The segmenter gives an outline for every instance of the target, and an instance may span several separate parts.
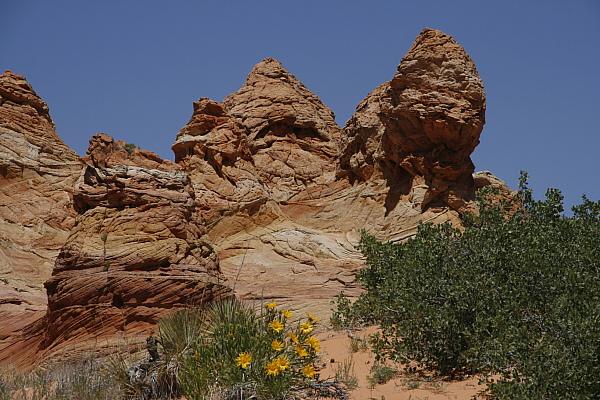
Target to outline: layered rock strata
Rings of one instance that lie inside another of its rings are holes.
[[[73,187],[83,167],[78,155],[67,146],[58,136],[47,105],[36,93],[23,76],[7,71],[0,78],[0,322],[0,342],[13,332],[25,326],[44,312],[46,305],[46,295],[42,284],[50,276],[55,259],[75,222],[75,213],[72,197]]]
[[[133,334],[146,329],[165,313],[176,308],[202,304],[231,294],[221,281],[218,258],[197,217],[194,204],[194,194],[187,174],[173,163],[160,160],[156,155],[142,152],[115,154],[121,152],[122,146],[106,135],[95,135],[85,158],[94,161],[86,166],[74,193],[75,208],[78,212],[77,221],[59,254],[51,277],[45,284],[48,295],[48,307],[43,347],[48,348],[71,340],[80,341],[112,335],[119,331]],[[128,164],[155,166],[151,169]]]
[[[196,195],[198,208],[209,229],[208,234],[218,251],[223,273],[240,298],[250,300],[257,298],[274,299],[292,310],[307,310],[324,317],[329,314],[329,300],[342,290],[353,293],[357,292],[354,276],[362,264],[361,256],[344,234],[332,235],[297,223],[280,207],[294,197],[309,190],[324,189],[334,181],[340,129],[335,122],[333,113],[275,59],[266,59],[253,68],[242,88],[219,104],[208,99],[201,99],[195,103],[192,118],[179,133],[173,148],[176,160],[190,175]]]
[[[384,178],[387,182],[391,193],[422,211],[431,206],[447,206],[455,210],[463,211],[469,208],[469,202],[473,200],[474,184],[472,175],[474,168],[470,155],[478,143],[485,120],[485,95],[482,82],[473,62],[461,46],[450,36],[440,31],[425,29],[416,39],[406,56],[402,59],[392,80],[379,86],[361,102],[343,130],[340,174],[347,174],[351,180],[365,181]]]
[[[509,189],[489,173],[474,175],[470,155],[477,144],[484,121],[485,94],[474,64],[461,46],[445,33],[425,28],[401,62],[392,80],[379,86],[363,100],[342,131],[335,122],[333,112],[275,59],[265,59],[252,70],[242,88],[219,103],[203,98],[194,103],[193,115],[174,142],[175,163],[104,134],[95,134],[83,162],[58,139],[45,105],[21,77],[7,72],[0,81],[0,151],[8,154],[0,159],[0,223],[9,228],[0,232],[0,256],[10,260],[12,286],[19,266],[38,271],[40,264],[48,267],[61,246],[52,276],[47,280],[48,308],[45,317],[26,330],[28,349],[46,349],[47,356],[75,345],[88,350],[91,344],[126,333],[147,332],[162,314],[176,308],[234,294],[243,299],[275,300],[295,312],[310,312],[325,319],[331,314],[329,302],[342,290],[351,297],[361,292],[353,277],[365,264],[356,246],[362,229],[384,241],[401,241],[415,234],[420,221],[460,223],[460,212],[472,209],[475,189],[490,184],[509,196]],[[9,305],[26,304],[15,291],[0,298]],[[40,243],[41,253],[32,251]]]

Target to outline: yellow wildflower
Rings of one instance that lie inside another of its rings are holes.
[[[266,304],[266,307],[270,309],[274,309],[276,307],[278,303],[276,302],[271,302]]]
[[[300,345],[300,343],[296,335],[292,333],[288,334],[288,335],[293,342],[298,345]]]
[[[307,351],[303,346],[299,345],[297,346],[296,347],[296,352],[299,357],[306,357],[309,355]]]
[[[305,341],[305,343],[311,347],[315,352],[319,353],[320,351],[320,340],[317,338],[313,336],[309,336]]]
[[[309,334],[308,333],[312,332],[313,328],[312,324],[309,322],[305,322],[300,325],[300,328],[301,332],[305,333]]]
[[[314,316],[309,313],[307,313],[307,315],[308,319],[312,322],[318,322],[319,320],[318,318]]]
[[[279,370],[282,371],[289,369],[290,365],[289,360],[284,356],[280,356],[282,357],[278,357],[276,361],[278,364]]]
[[[302,370],[303,375],[309,378],[313,378],[316,372],[314,367],[311,365],[306,365]]]
[[[273,340],[271,344],[272,349],[276,351],[281,351],[283,348],[284,347],[284,343],[278,340]]]
[[[246,353],[241,353],[237,358],[237,365],[243,367],[241,368],[246,368],[252,361],[252,357],[250,354]]]
[[[277,375],[280,371],[279,364],[277,360],[275,360],[268,363],[267,363],[266,367],[267,375]]]
[[[284,328],[284,324],[277,320],[274,320],[268,324],[275,332],[281,332]]]
[[[292,313],[288,310],[283,310],[282,313],[285,318],[290,318],[292,317]]]

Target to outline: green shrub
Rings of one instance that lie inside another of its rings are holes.
[[[422,224],[416,236],[401,244],[384,244],[363,233],[360,246],[369,267],[360,272],[358,280],[367,290],[352,306],[342,295],[338,300],[338,321],[374,320],[380,323],[383,332],[371,339],[377,358],[401,362],[418,361],[419,367],[436,369],[443,374],[470,372],[501,373],[503,378],[489,385],[491,393],[498,399],[591,399],[600,397],[600,202],[594,203],[583,197],[583,204],[573,207],[574,217],[563,216],[562,197],[558,190],[549,189],[544,201],[534,201],[523,173],[519,193],[513,200],[500,200],[491,188],[484,188],[478,193],[480,207],[478,215],[464,215],[464,231],[445,225]]]
[[[320,350],[320,341],[311,335],[317,319],[311,316],[304,322],[290,325],[291,314],[288,310],[281,311],[276,309],[276,303],[269,303],[258,313],[236,300],[227,300],[213,303],[202,316],[196,319],[183,315],[161,323],[159,340],[167,352],[172,351],[180,354],[181,368],[179,374],[180,383],[186,397],[192,399],[206,399],[215,387],[224,388],[245,398],[254,395],[261,399],[274,399],[283,398],[293,385],[312,380],[316,375],[314,363]]]
[[[133,143],[127,143],[122,147],[130,154],[132,154],[136,148],[139,148]]]
[[[372,386],[379,384],[384,384],[397,376],[398,371],[392,367],[379,363],[375,363],[371,368],[371,374],[366,378]]]

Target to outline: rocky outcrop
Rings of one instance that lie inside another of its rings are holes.
[[[402,59],[392,80],[379,86],[360,103],[355,113],[343,129],[340,175],[347,175],[351,180],[365,181],[384,178],[393,196],[412,205],[422,211],[432,206],[448,206],[452,209],[462,211],[468,209],[474,193],[474,183],[471,175],[475,170],[470,155],[478,143],[485,119],[485,95],[482,82],[473,62],[461,46],[450,36],[440,31],[425,29],[417,38],[406,56]]]
[[[281,65],[277,60],[269,58],[256,65],[240,90],[224,99],[222,103],[223,109],[230,115],[239,119],[248,131],[248,146],[261,181],[269,191],[272,198],[279,202],[285,202],[297,193],[315,185],[322,185],[333,181],[335,177],[335,157],[337,156],[340,131],[332,111]]]
[[[275,300],[293,312],[309,312],[326,319],[331,312],[329,301],[342,290],[352,298],[361,291],[353,278],[365,262],[356,247],[362,229],[382,240],[398,242],[414,235],[421,221],[460,223],[460,212],[472,209],[475,189],[489,184],[500,189],[501,195],[510,195],[507,186],[487,172],[474,175],[470,154],[478,143],[484,120],[486,95],[472,60],[454,39],[440,31],[424,29],[400,64],[392,80],[379,86],[363,100],[342,131],[330,110],[275,59],[265,59],[250,72],[242,88],[219,103],[203,98],[194,103],[192,118],[180,131],[173,146],[175,163],[104,134],[93,135],[83,162],[58,139],[46,107],[21,77],[9,74],[2,78],[0,150],[14,155],[0,158],[0,195],[13,197],[0,203],[0,222],[11,229],[0,232],[0,256],[11,258],[13,265],[38,265],[45,256],[47,265],[61,246],[52,275],[47,281],[48,308],[44,318],[26,330],[28,348],[46,349],[46,356],[77,345],[89,351],[90,343],[145,331],[169,310],[234,294],[245,300]],[[30,251],[33,236],[42,243],[40,254]],[[23,195],[13,195],[12,188],[21,188]],[[35,204],[27,201],[32,192]]]
[[[475,189],[476,191],[484,187],[489,186],[498,190],[500,194],[506,196],[510,196],[514,195],[515,191],[511,190],[506,183],[499,178],[494,175],[489,171],[479,171],[473,174]]]
[[[113,335],[120,331],[133,334],[147,328],[166,312],[175,308],[204,303],[229,294],[229,290],[222,284],[217,256],[196,216],[193,191],[186,173],[173,163],[164,162],[152,154],[140,163],[154,163],[158,170],[122,164],[124,160],[114,154],[115,142],[105,135],[97,135],[92,139],[86,158],[94,162],[85,167],[74,194],[75,206],[78,213],[77,221],[58,257],[51,277],[45,284],[48,295],[47,327],[43,347],[47,348],[72,340],[83,341],[87,339]],[[137,157],[146,158],[147,152],[141,152]]]
[[[204,223],[210,226],[217,225],[224,216],[234,213],[242,213],[253,214],[271,198],[261,181],[248,145],[247,129],[240,121],[226,113],[221,105],[211,100],[203,98],[194,103],[194,111],[191,119],[185,127],[181,129],[172,148],[175,154],[175,159],[190,175],[195,192],[197,209]]]
[[[472,62],[462,48],[450,37],[438,31],[425,30],[402,61],[393,80],[382,85],[363,101],[340,135],[333,113],[275,60],[265,59],[251,71],[243,87],[219,104],[204,98],[195,103],[192,119],[180,132],[173,147],[177,160],[189,173],[203,214],[209,223],[208,234],[218,250],[222,270],[240,298],[262,297],[276,299],[292,309],[317,308],[321,316],[328,313],[318,304],[342,290],[353,295],[358,289],[352,279],[364,261],[355,247],[361,228],[383,240],[400,241],[415,234],[419,221],[460,223],[459,211],[469,209],[474,193],[473,166],[469,158],[481,131],[485,106],[483,87]]]
[[[164,160],[153,152],[138,148],[135,144],[126,142],[121,140],[116,141],[110,136],[103,133],[92,135],[92,137],[89,141],[89,146],[84,157],[81,158],[87,164],[102,168],[119,165],[135,166],[147,169],[159,169],[165,171],[173,171],[179,169],[178,165],[169,160]]]
[[[76,214],[73,208],[72,193],[74,184],[84,166],[78,156],[58,136],[47,105],[36,93],[23,76],[7,71],[0,78],[0,322],[0,343],[12,333],[35,320],[46,309],[46,296],[42,283],[50,276],[55,259],[61,247],[65,242],[74,223]]]
[[[354,277],[362,263],[362,258],[344,234],[332,235],[299,224],[281,209],[291,198],[310,189],[324,188],[335,181],[335,162],[340,130],[331,111],[324,105],[276,60],[266,58],[251,71],[243,87],[220,104],[204,98],[195,103],[192,118],[179,133],[173,147],[176,161],[189,173],[196,195],[197,207],[208,228],[208,234],[218,251],[223,273],[240,298],[250,300],[257,298],[274,299],[294,311],[307,310],[324,317],[329,314],[329,300],[342,290],[352,293],[358,292]]]

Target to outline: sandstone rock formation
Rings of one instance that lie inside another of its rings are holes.
[[[356,247],[362,229],[384,241],[401,241],[415,234],[419,221],[460,223],[460,212],[472,209],[475,189],[488,184],[508,191],[501,181],[484,171],[474,176],[470,154],[478,143],[484,121],[485,94],[474,64],[461,46],[445,33],[425,28],[401,62],[392,80],[379,86],[363,100],[342,131],[335,122],[333,112],[274,59],[265,59],[252,70],[242,88],[219,103],[205,98],[195,102],[191,120],[180,131],[173,145],[175,163],[101,133],[93,136],[87,153],[81,160],[58,139],[45,105],[21,77],[7,72],[0,80],[0,151],[8,155],[0,157],[0,228],[0,256],[11,261],[3,280],[16,288],[17,270],[48,268],[58,253],[52,275],[47,281],[48,308],[44,318],[27,328],[29,348],[47,349],[47,355],[78,344],[89,349],[90,340],[144,331],[168,310],[234,294],[245,300],[275,300],[295,312],[310,312],[325,319],[330,313],[329,301],[343,289],[351,298],[361,291],[353,279],[365,261]],[[25,300],[25,294],[6,291],[0,294],[0,318],[2,302],[42,304],[42,299]],[[30,276],[25,281],[34,287],[42,282]]]
[[[340,131],[332,111],[281,65],[277,60],[269,58],[256,65],[239,91],[227,97],[222,103],[224,110],[233,117],[239,118],[248,130],[248,145],[260,178],[270,192],[273,199],[279,202],[284,202],[294,195],[310,186],[328,183],[335,179],[335,160]]]
[[[175,161],[181,164],[184,169],[189,172],[196,195],[197,208],[204,222],[210,226],[218,223],[225,213],[241,212],[245,209],[253,209],[261,206],[270,198],[258,175],[248,144],[247,129],[239,120],[228,115],[219,103],[204,98],[194,103],[194,111],[191,119],[185,127],[180,131],[172,148],[175,154]]]
[[[83,165],[78,156],[58,136],[47,105],[36,93],[23,76],[7,71],[0,78],[0,322],[0,341],[38,317],[46,308],[46,295],[42,284],[50,275],[56,256],[67,238],[76,216],[72,203],[72,191]]]
[[[348,174],[351,180],[366,181],[383,177],[398,198],[411,203],[422,211],[429,207],[446,205],[453,209],[462,211],[469,208],[469,201],[473,200],[474,184],[471,175],[475,169],[469,157],[478,143],[485,119],[485,95],[482,82],[473,62],[461,46],[450,36],[440,31],[425,29],[417,38],[407,54],[402,60],[392,80],[379,86],[360,103],[356,112],[345,126],[342,137],[341,174]]]
[[[180,132],[173,147],[177,160],[189,173],[209,228],[208,234],[218,250],[222,271],[241,298],[263,297],[277,299],[293,309],[318,308],[317,313],[327,314],[327,307],[315,305],[314,300],[330,298],[341,290],[356,293],[353,276],[362,265],[360,254],[355,248],[361,228],[383,240],[402,240],[414,234],[420,220],[460,224],[459,211],[468,210],[474,195],[473,166],[469,157],[476,144],[484,122],[485,100],[482,83],[470,58],[452,38],[439,31],[424,30],[402,61],[393,80],[380,86],[363,101],[340,135],[333,113],[275,60],[265,59],[251,71],[243,87],[218,104],[207,99],[195,103],[192,119]]]
[[[479,171],[473,174],[475,190],[477,190],[486,186],[490,186],[498,190],[501,195],[508,196],[512,196],[515,192],[510,189],[506,183],[499,178],[494,175],[489,171]]]
[[[135,166],[147,169],[160,169],[166,171],[172,171],[180,168],[170,160],[164,160],[153,152],[139,148],[134,144],[125,142],[121,140],[117,141],[107,134],[100,133],[92,136],[89,142],[89,146],[84,157],[81,159],[86,163],[101,168],[105,168],[109,166],[122,165]]]
[[[254,68],[240,93],[242,97],[230,96],[221,104],[204,98],[196,102],[191,120],[179,133],[173,147],[176,161],[190,173],[197,200],[197,207],[208,228],[208,234],[218,251],[223,273],[240,298],[250,300],[256,298],[275,299],[292,310],[308,310],[323,317],[329,313],[329,300],[343,289],[356,292],[357,287],[352,281],[362,262],[361,256],[343,234],[337,238],[297,224],[279,208],[288,197],[309,187],[322,187],[325,182],[334,180],[335,159],[329,159],[323,176],[314,171],[314,181],[304,180],[305,172],[314,168],[314,163],[325,164],[327,151],[334,157],[339,129],[333,121],[333,114],[275,60],[267,59]],[[235,117],[224,110],[226,102],[242,117]],[[285,168],[269,170],[276,162],[287,163]],[[280,175],[287,167],[286,178]],[[260,123],[253,120],[262,115]],[[263,107],[258,113],[253,107]]]
[[[43,347],[47,348],[67,341],[73,337],[80,341],[114,334],[119,331],[131,334],[144,330],[166,312],[175,308],[202,304],[215,298],[229,295],[229,291],[221,282],[218,259],[195,212],[193,191],[186,173],[171,162],[166,162],[149,152],[138,152],[130,158],[128,152],[120,154],[122,147],[106,135],[94,135],[85,159],[94,161],[85,167],[74,194],[75,208],[78,212],[77,221],[66,243],[60,251],[51,277],[45,284],[48,295],[47,325]],[[126,164],[127,163],[154,166],[156,170]]]

